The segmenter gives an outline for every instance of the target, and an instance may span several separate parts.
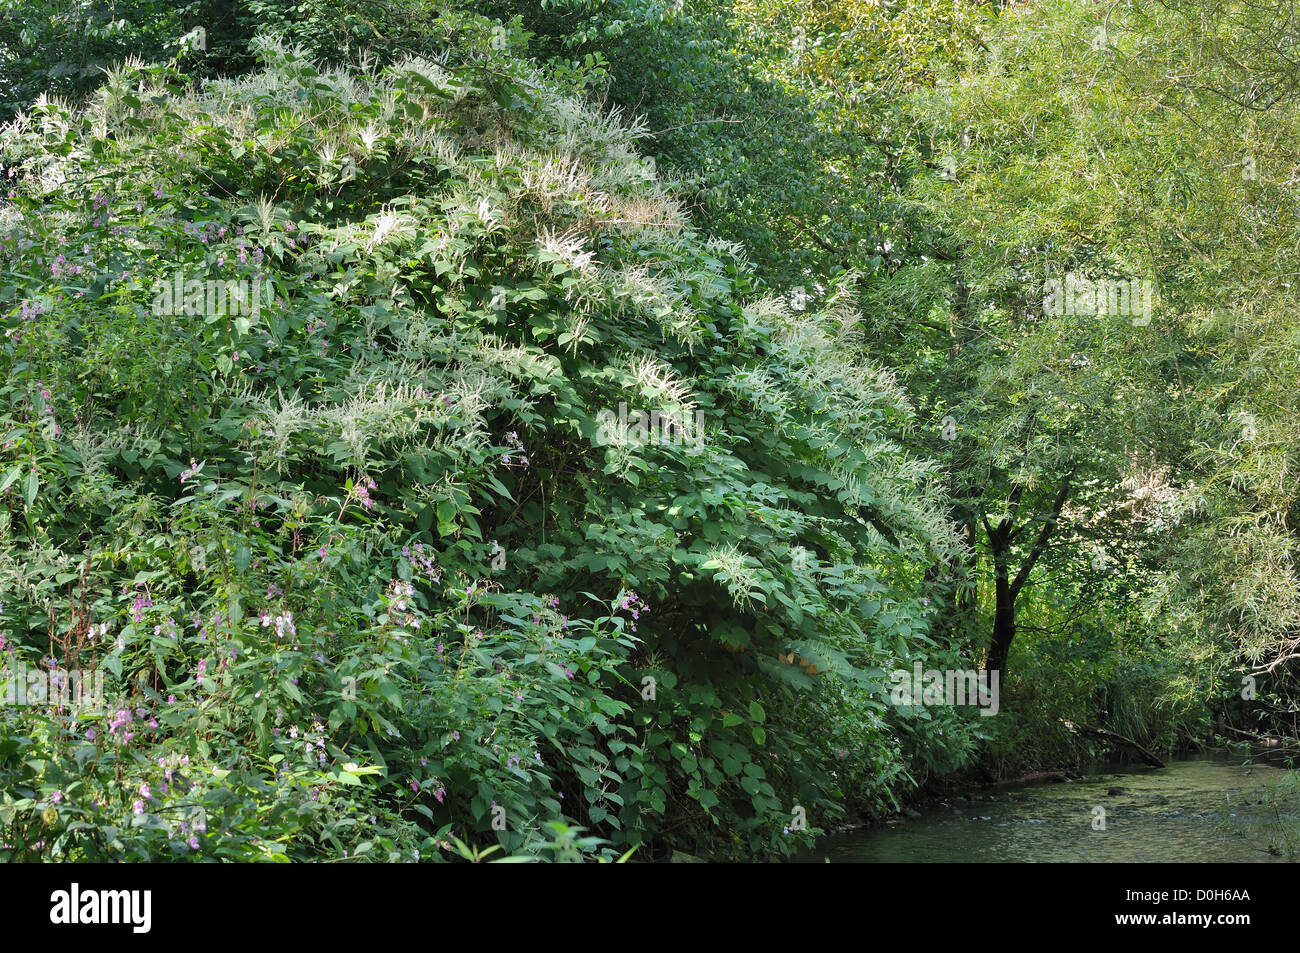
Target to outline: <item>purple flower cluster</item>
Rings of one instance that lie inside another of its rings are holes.
[[[649,606],[634,590],[628,590],[623,596],[617,607],[624,612],[630,610],[632,619],[637,620],[641,615],[650,612]],[[630,627],[632,632],[637,632],[635,621]]]
[[[133,604],[134,622],[139,623],[143,621],[143,611],[153,606],[151,598],[147,590],[144,594],[136,596]]]
[[[264,610],[259,612],[260,623],[263,628],[268,628],[274,625],[277,640],[283,640],[285,636],[296,637],[297,633],[292,611],[287,610],[282,614],[278,614],[274,616]]]
[[[108,725],[108,737],[123,745],[128,744],[145,728],[156,730],[160,726],[155,718],[151,716],[145,708],[123,708],[114,713]],[[93,728],[87,731],[87,740],[94,742],[96,735]]]
[[[518,436],[517,432],[512,431],[507,435],[508,439],[516,445],[516,453],[520,455],[519,465],[526,467],[530,464],[524,447]],[[505,465],[513,465],[509,454],[502,455],[502,463]]]
[[[65,255],[59,254],[50,265],[50,272],[52,277],[60,277],[64,274],[73,275],[78,275],[84,273],[84,266],[79,264],[69,264]]]
[[[374,503],[370,496],[370,490],[376,489],[376,485],[373,479],[366,479],[363,483],[359,478],[348,497],[350,499],[355,496],[361,503],[365,509],[373,509]]]
[[[314,740],[304,736],[305,755],[310,759],[314,755],[319,765],[324,766],[327,760],[326,747],[324,733],[324,725],[319,721],[313,721],[312,730],[315,736]],[[295,737],[298,731],[294,727],[291,731],[291,737]]]
[[[439,803],[443,803],[446,793],[445,786],[436,778],[426,779],[423,784],[413,778],[411,782],[412,791],[417,793],[423,788],[429,788],[434,797]]]
[[[413,597],[414,591],[412,583],[394,580],[391,585],[388,597],[389,608],[396,612],[405,612],[410,604],[409,600]]]
[[[403,557],[407,558],[411,570],[421,572],[430,583],[440,583],[440,572],[437,567],[433,547],[418,543],[411,547],[403,547],[401,552]]]

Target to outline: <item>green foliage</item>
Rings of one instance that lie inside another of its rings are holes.
[[[760,295],[730,247],[697,234],[632,146],[636,130],[590,109],[508,48],[492,22],[447,15],[441,61],[407,60],[365,75],[319,68],[300,53],[259,40],[266,70],[192,90],[168,68],[118,70],[81,111],[50,101],[6,131],[2,152],[15,189],[3,209],[6,321],[6,543],[0,575],[9,652],[106,670],[114,716],[4,710],[18,749],[4,760],[10,831],[57,811],[37,852],[107,859],[166,855],[407,859],[491,838],[511,853],[533,850],[548,823],[580,824],[621,852],[644,843],[654,852],[705,842],[742,854],[789,851],[844,810],[834,763],[786,713],[849,688],[927,642],[919,567],[957,550],[931,469],[890,438],[911,411],[889,374],[853,357],[857,318],[837,291],[806,311]],[[881,798],[900,769],[876,702],[857,701],[848,738],[866,746]],[[196,850],[173,819],[190,803],[215,806]],[[687,427],[690,441],[636,427],[642,409]],[[788,831],[796,806],[812,820]]]
[[[1092,755],[1060,720],[1097,721],[1157,748],[1211,735],[1212,715],[1252,727],[1288,724],[1300,597],[1294,569],[1295,332],[1289,320],[1297,116],[1273,0],[1109,7],[978,3],[592,0],[325,3],[274,0],[44,7],[6,0],[0,41],[0,146],[0,434],[0,656],[7,664],[100,672],[108,708],[0,705],[0,855],[15,859],[615,860],[789,854],[851,811],[896,811],[908,789],[979,766],[1006,774]],[[1001,667],[1011,647],[1001,714],[886,702],[879,682],[894,669]],[[1071,274],[1152,281],[1153,321],[1050,310],[1044,284]],[[1266,680],[1255,698],[1238,692],[1246,670]]]
[[[32,3],[25,0],[5,0],[0,5],[0,120],[7,120],[13,113],[26,108],[44,93],[76,98],[99,86],[105,70],[130,54],[148,60],[167,60],[182,50],[182,38],[212,5],[201,2],[176,4],[143,0],[126,0],[105,5],[72,2]]]

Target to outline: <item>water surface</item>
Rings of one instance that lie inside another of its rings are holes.
[[[1291,773],[1275,766],[1203,758],[1175,760],[1162,769],[1135,767],[1089,775],[1085,780],[969,793],[973,800],[951,799],[923,811],[921,818],[889,822],[869,829],[823,838],[804,860],[844,862],[1256,862],[1283,860],[1300,845],[1300,801],[1278,784]],[[1105,830],[1093,829],[1096,807],[1105,808]]]

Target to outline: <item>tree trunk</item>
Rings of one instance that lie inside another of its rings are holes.
[[[1009,542],[999,534],[993,554],[995,566],[995,610],[993,632],[987,661],[985,666],[986,670],[999,672],[999,683],[1005,683],[1005,669],[1011,645],[1015,635],[1015,594],[1012,589],[1007,563],[1010,547]]]
[[[1044,518],[1033,544],[1022,561],[1013,579],[1010,574],[1009,561],[1013,542],[1019,531],[1014,528],[1013,520],[1020,506],[1022,486],[1014,487],[1010,497],[1010,514],[993,526],[985,519],[984,524],[994,564],[995,578],[995,611],[993,632],[985,671],[998,671],[1000,684],[1005,684],[1005,672],[1011,645],[1015,636],[1015,602],[1057,528],[1063,507],[1069,496],[1073,471],[1062,480],[1050,511]]]

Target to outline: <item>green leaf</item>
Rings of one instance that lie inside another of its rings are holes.
[[[23,467],[20,463],[11,468],[2,482],[0,482],[0,494],[11,485],[22,475]]]

